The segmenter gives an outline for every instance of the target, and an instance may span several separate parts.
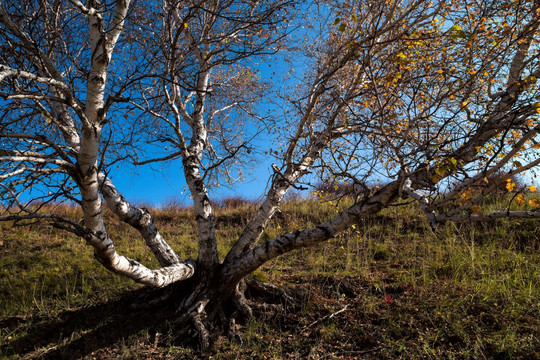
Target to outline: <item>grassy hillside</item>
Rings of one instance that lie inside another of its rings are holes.
[[[538,222],[503,220],[491,223],[442,225],[433,233],[419,208],[412,204],[402,208],[389,208],[376,216],[365,219],[337,238],[315,247],[296,251],[267,264],[254,274],[255,278],[287,288],[299,300],[287,313],[271,313],[242,325],[243,342],[219,339],[211,353],[201,355],[195,350],[182,348],[169,341],[167,335],[153,331],[144,312],[133,314],[128,308],[140,292],[141,286],[107,272],[92,258],[92,251],[82,239],[38,224],[14,228],[9,224],[0,224],[0,358],[71,358],[104,359],[191,358],[234,359],[271,358],[416,359],[540,359],[540,243]],[[160,231],[182,257],[195,257],[195,224],[192,211],[178,206],[152,210]],[[285,203],[262,240],[286,231],[319,222],[337,211],[332,205],[307,200]],[[216,211],[221,256],[225,254],[254,209],[252,204],[226,200]],[[120,252],[149,265],[158,265],[135,232],[109,215],[110,232]],[[77,211],[64,207],[65,213]]]

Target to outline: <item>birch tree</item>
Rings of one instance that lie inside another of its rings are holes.
[[[3,99],[0,121],[0,195],[3,205],[0,221],[42,221],[83,237],[94,250],[95,258],[111,271],[152,287],[175,285],[169,291],[179,311],[172,322],[180,335],[194,328],[203,347],[208,346],[213,332],[234,335],[236,318],[249,316],[257,305],[245,299],[246,286],[265,286],[246,280],[251,272],[281,254],[330,239],[362,219],[409,197],[420,203],[433,227],[443,221],[486,220],[502,217],[540,217],[533,201],[528,208],[520,192],[512,200],[521,210],[482,211],[482,199],[501,185],[488,182],[481,193],[471,191],[471,187],[497,176],[509,190],[516,190],[511,178],[534,168],[540,161],[537,155],[538,113],[538,33],[540,9],[536,1],[427,2],[423,1],[329,1],[300,6],[290,1],[220,1],[216,0],[145,2],[128,1],[29,1],[2,1],[0,8],[0,95]],[[181,259],[161,236],[148,211],[130,204],[107,175],[110,166],[131,161],[139,165],[179,159],[197,217],[197,259]],[[277,134],[283,145],[274,151],[276,159],[264,198],[227,255],[220,259],[209,187],[217,181],[234,181],[233,167],[246,162],[258,134]],[[316,173],[327,181],[353,183],[355,203],[325,222],[264,241],[262,235],[289,190],[312,180]],[[258,114],[262,97],[269,89],[257,74],[257,63],[291,45],[298,31],[306,38],[295,54],[305,60],[296,87],[279,89],[285,113],[275,107],[272,122]],[[137,229],[159,262],[160,269],[151,269],[116,252],[103,212],[104,201],[122,222]],[[82,208],[84,220],[68,218],[54,211],[54,205],[69,200]],[[365,185],[382,176],[388,184],[376,190]]]

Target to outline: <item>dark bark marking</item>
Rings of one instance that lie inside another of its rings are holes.
[[[318,225],[316,228],[323,232],[325,237],[328,239],[333,238],[334,236],[330,230],[325,226],[321,225]]]
[[[127,258],[127,259],[129,263],[132,267],[138,267],[140,264],[136,261],[132,259]]]
[[[269,254],[270,252],[270,243],[268,240],[266,243],[265,241],[264,247],[265,245],[265,249],[264,253],[266,254]]]
[[[277,237],[276,242],[279,246],[277,248],[277,252],[280,254],[282,254],[286,252],[287,251],[286,246],[284,246],[288,241],[282,238],[278,238]]]
[[[201,199],[201,201],[205,206],[211,203],[210,202],[208,195],[205,194]]]

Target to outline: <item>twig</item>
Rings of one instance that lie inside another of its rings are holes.
[[[373,348],[371,349],[354,351],[354,350],[349,351],[345,351],[334,353],[331,354],[337,356],[340,355],[351,354],[358,355],[369,354],[367,353],[377,352],[383,349],[383,347],[381,346],[379,347]]]
[[[306,326],[302,331],[303,332],[310,328],[311,327],[328,319],[330,319],[335,316],[345,311],[348,307],[348,305],[345,305],[343,308],[333,313],[327,315],[321,318]]]

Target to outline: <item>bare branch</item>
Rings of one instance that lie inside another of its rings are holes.
[[[134,164],[137,165],[145,165],[150,163],[159,162],[180,158],[183,152],[184,151],[177,151],[166,156],[158,158],[149,159],[141,161],[135,161]]]
[[[28,79],[36,81],[36,82],[54,86],[60,89],[64,90],[68,90],[69,88],[64,82],[51,78],[47,78],[38,76],[34,74],[24,71],[15,69],[10,67],[6,65],[0,65],[0,81],[2,81],[7,77],[19,77]]]

